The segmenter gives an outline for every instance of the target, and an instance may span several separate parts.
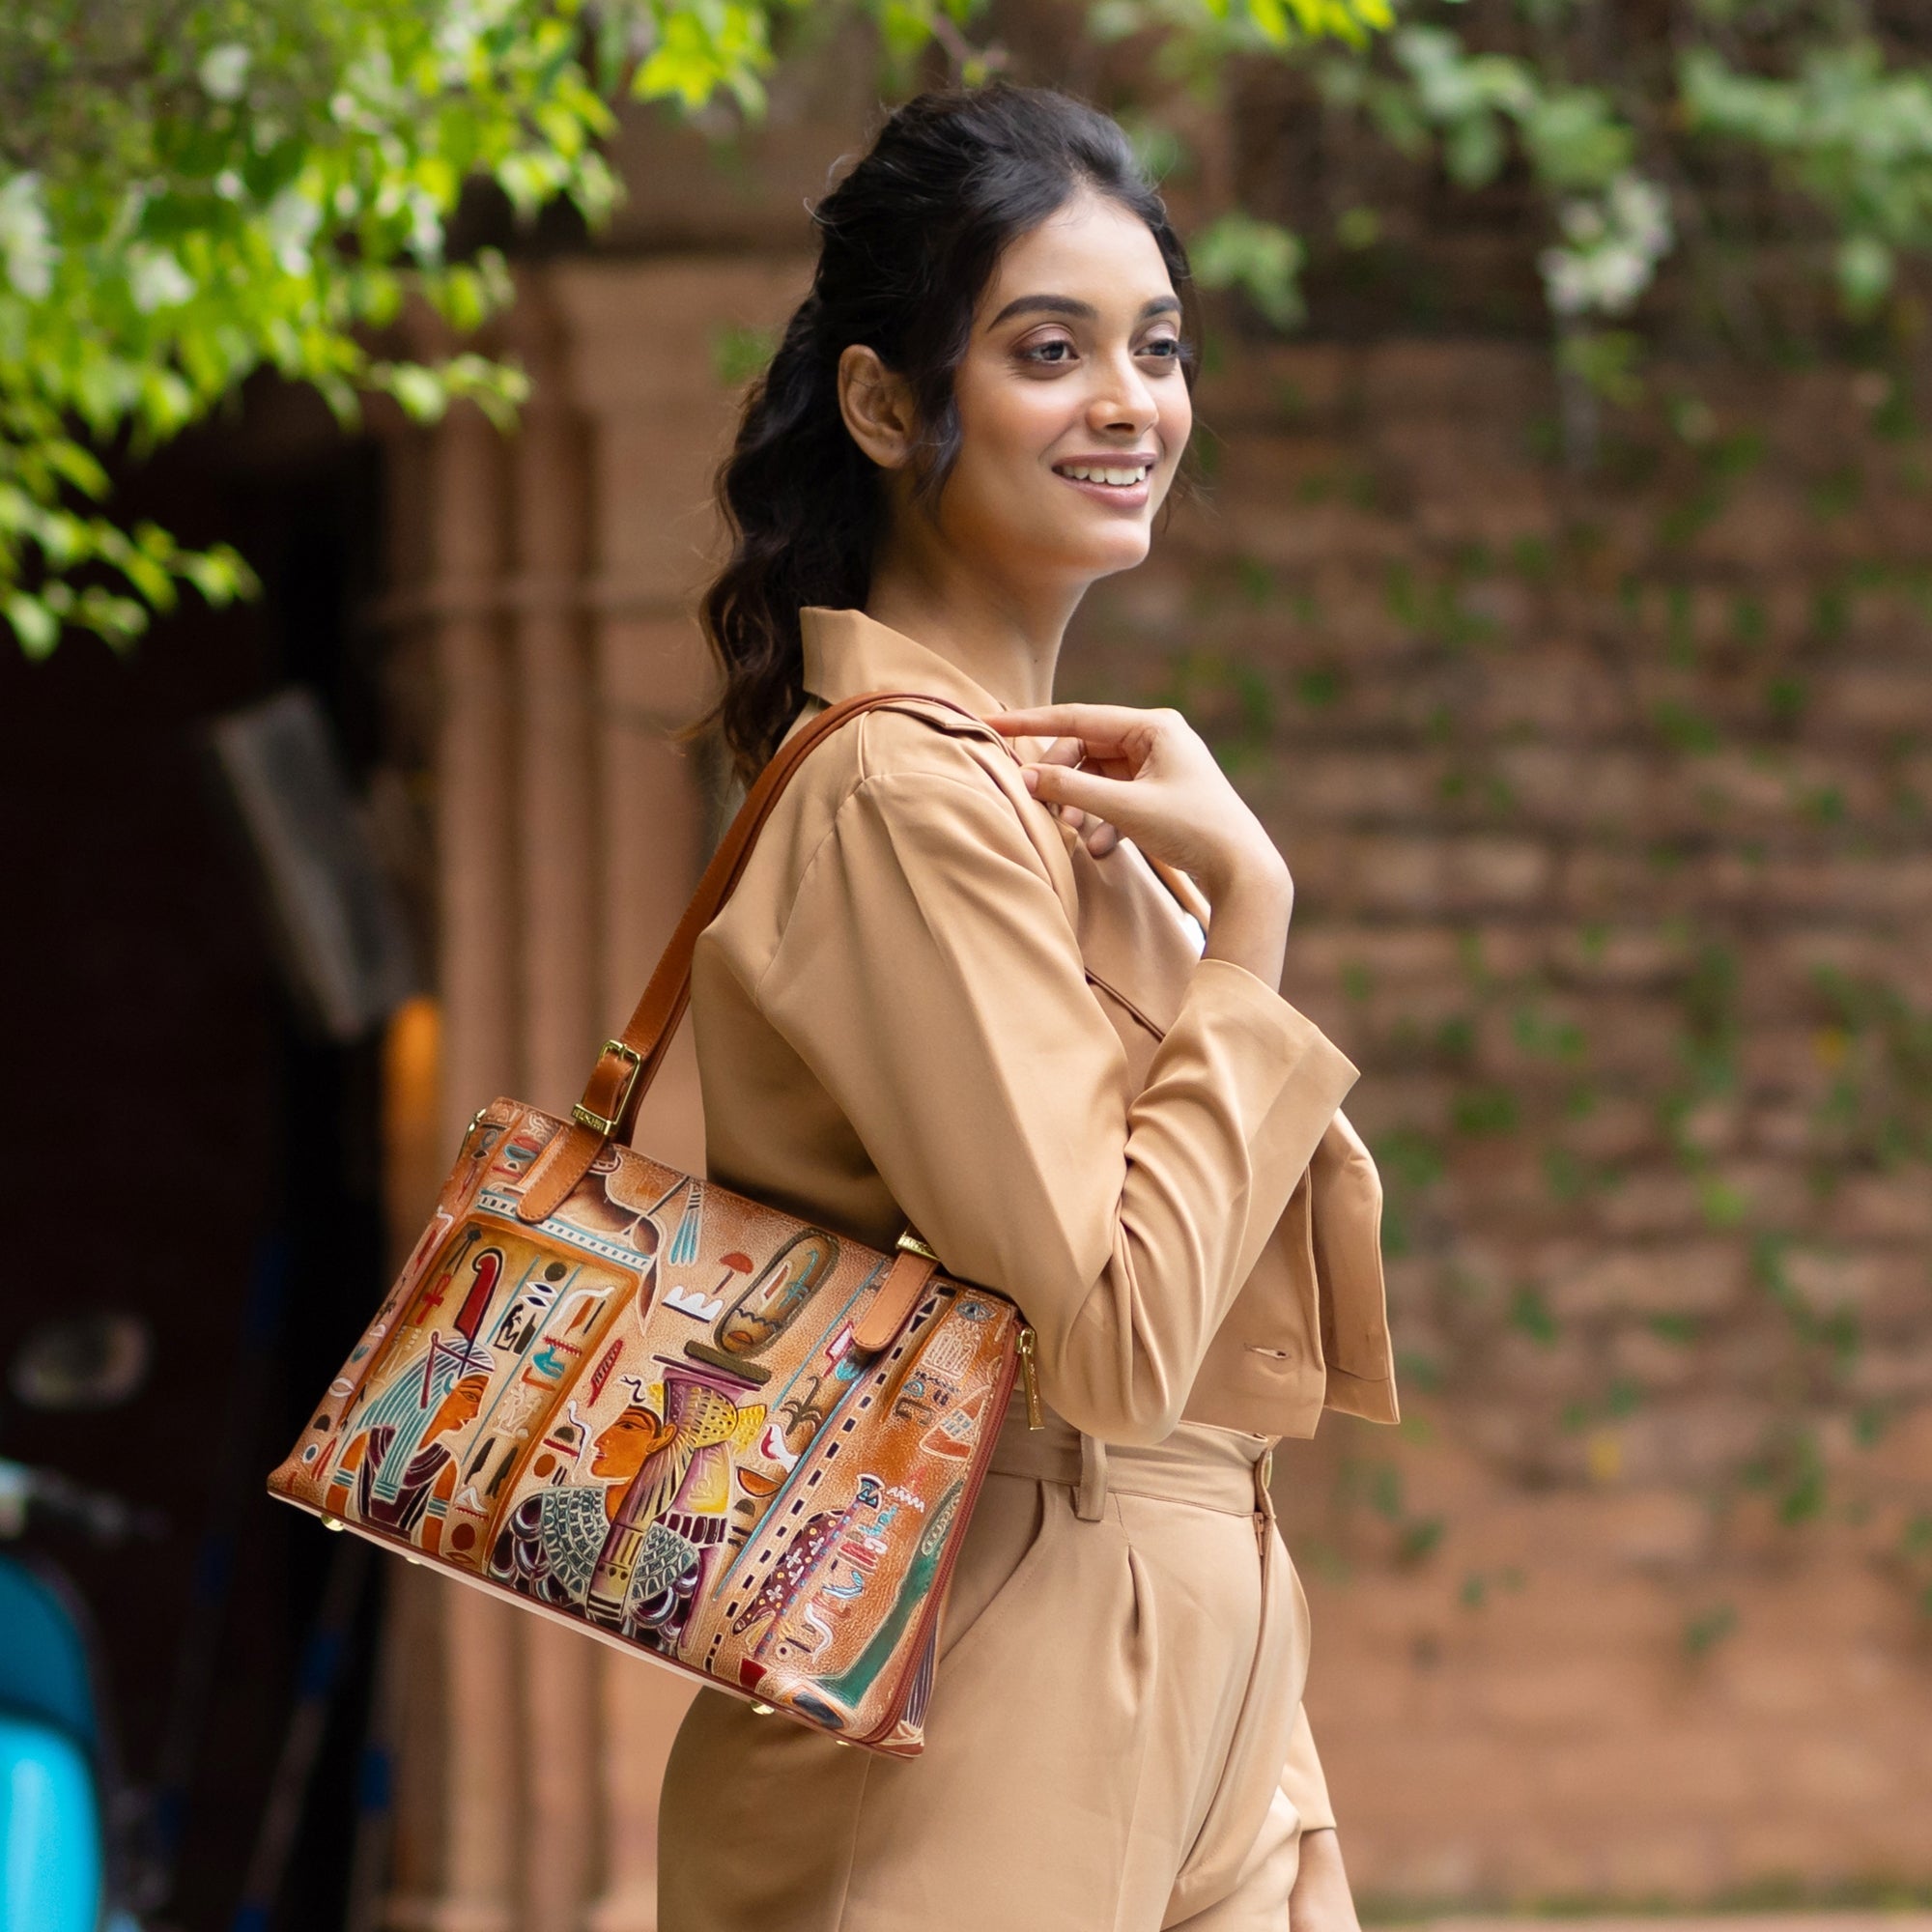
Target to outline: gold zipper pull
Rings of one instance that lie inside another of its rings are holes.
[[[1017,1345],[1018,1359],[1024,1393],[1029,1432],[1039,1431],[1044,1428],[1043,1411],[1038,1388],[1036,1354],[1036,1332],[1032,1326],[1023,1324],[1020,1328]]]

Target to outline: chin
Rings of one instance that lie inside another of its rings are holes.
[[[1127,571],[1144,562],[1151,549],[1151,532],[1144,526],[1115,533],[1107,543],[1088,546],[1084,558],[1082,574],[1092,579],[1098,579]]]
[[[1144,561],[1151,548],[1151,531],[1147,525],[1120,525],[1099,533],[1090,526],[1082,529],[1055,529],[1050,526],[1037,525],[1029,528],[1012,530],[1008,540],[1009,554],[1031,554],[1056,578],[1091,581],[1126,571]]]

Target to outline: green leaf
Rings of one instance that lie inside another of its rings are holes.
[[[1239,288],[1270,323],[1283,330],[1299,325],[1305,312],[1298,282],[1306,252],[1300,239],[1286,228],[1235,210],[1221,216],[1195,238],[1191,250],[1195,277],[1202,286],[1210,289]]]
[[[1896,269],[1893,249],[1873,234],[1852,234],[1839,242],[1834,266],[1839,294],[1847,311],[1854,316],[1871,315],[1892,285]]]
[[[1726,1638],[1734,1634],[1738,1625],[1738,1616],[1734,1606],[1724,1603],[1690,1618],[1685,1626],[1682,1640],[1685,1651],[1693,1658],[1704,1656]]]
[[[4,606],[6,616],[26,655],[31,658],[43,658],[51,653],[59,639],[60,623],[43,599],[16,590],[7,595]]]
[[[1511,1297],[1507,1318],[1510,1325],[1544,1348],[1553,1347],[1560,1337],[1559,1326],[1543,1292],[1532,1283],[1518,1285]]]

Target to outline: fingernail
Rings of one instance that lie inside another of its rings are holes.
[[[1023,767],[1023,776],[1024,781],[1030,793],[1037,793],[1038,789],[1039,776],[1037,769],[1032,766]]]

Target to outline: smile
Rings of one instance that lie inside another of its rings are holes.
[[[1068,480],[1122,489],[1136,488],[1147,481],[1152,467],[1151,459],[1141,459],[1122,464],[1107,464],[1065,463],[1054,466],[1055,473]]]

